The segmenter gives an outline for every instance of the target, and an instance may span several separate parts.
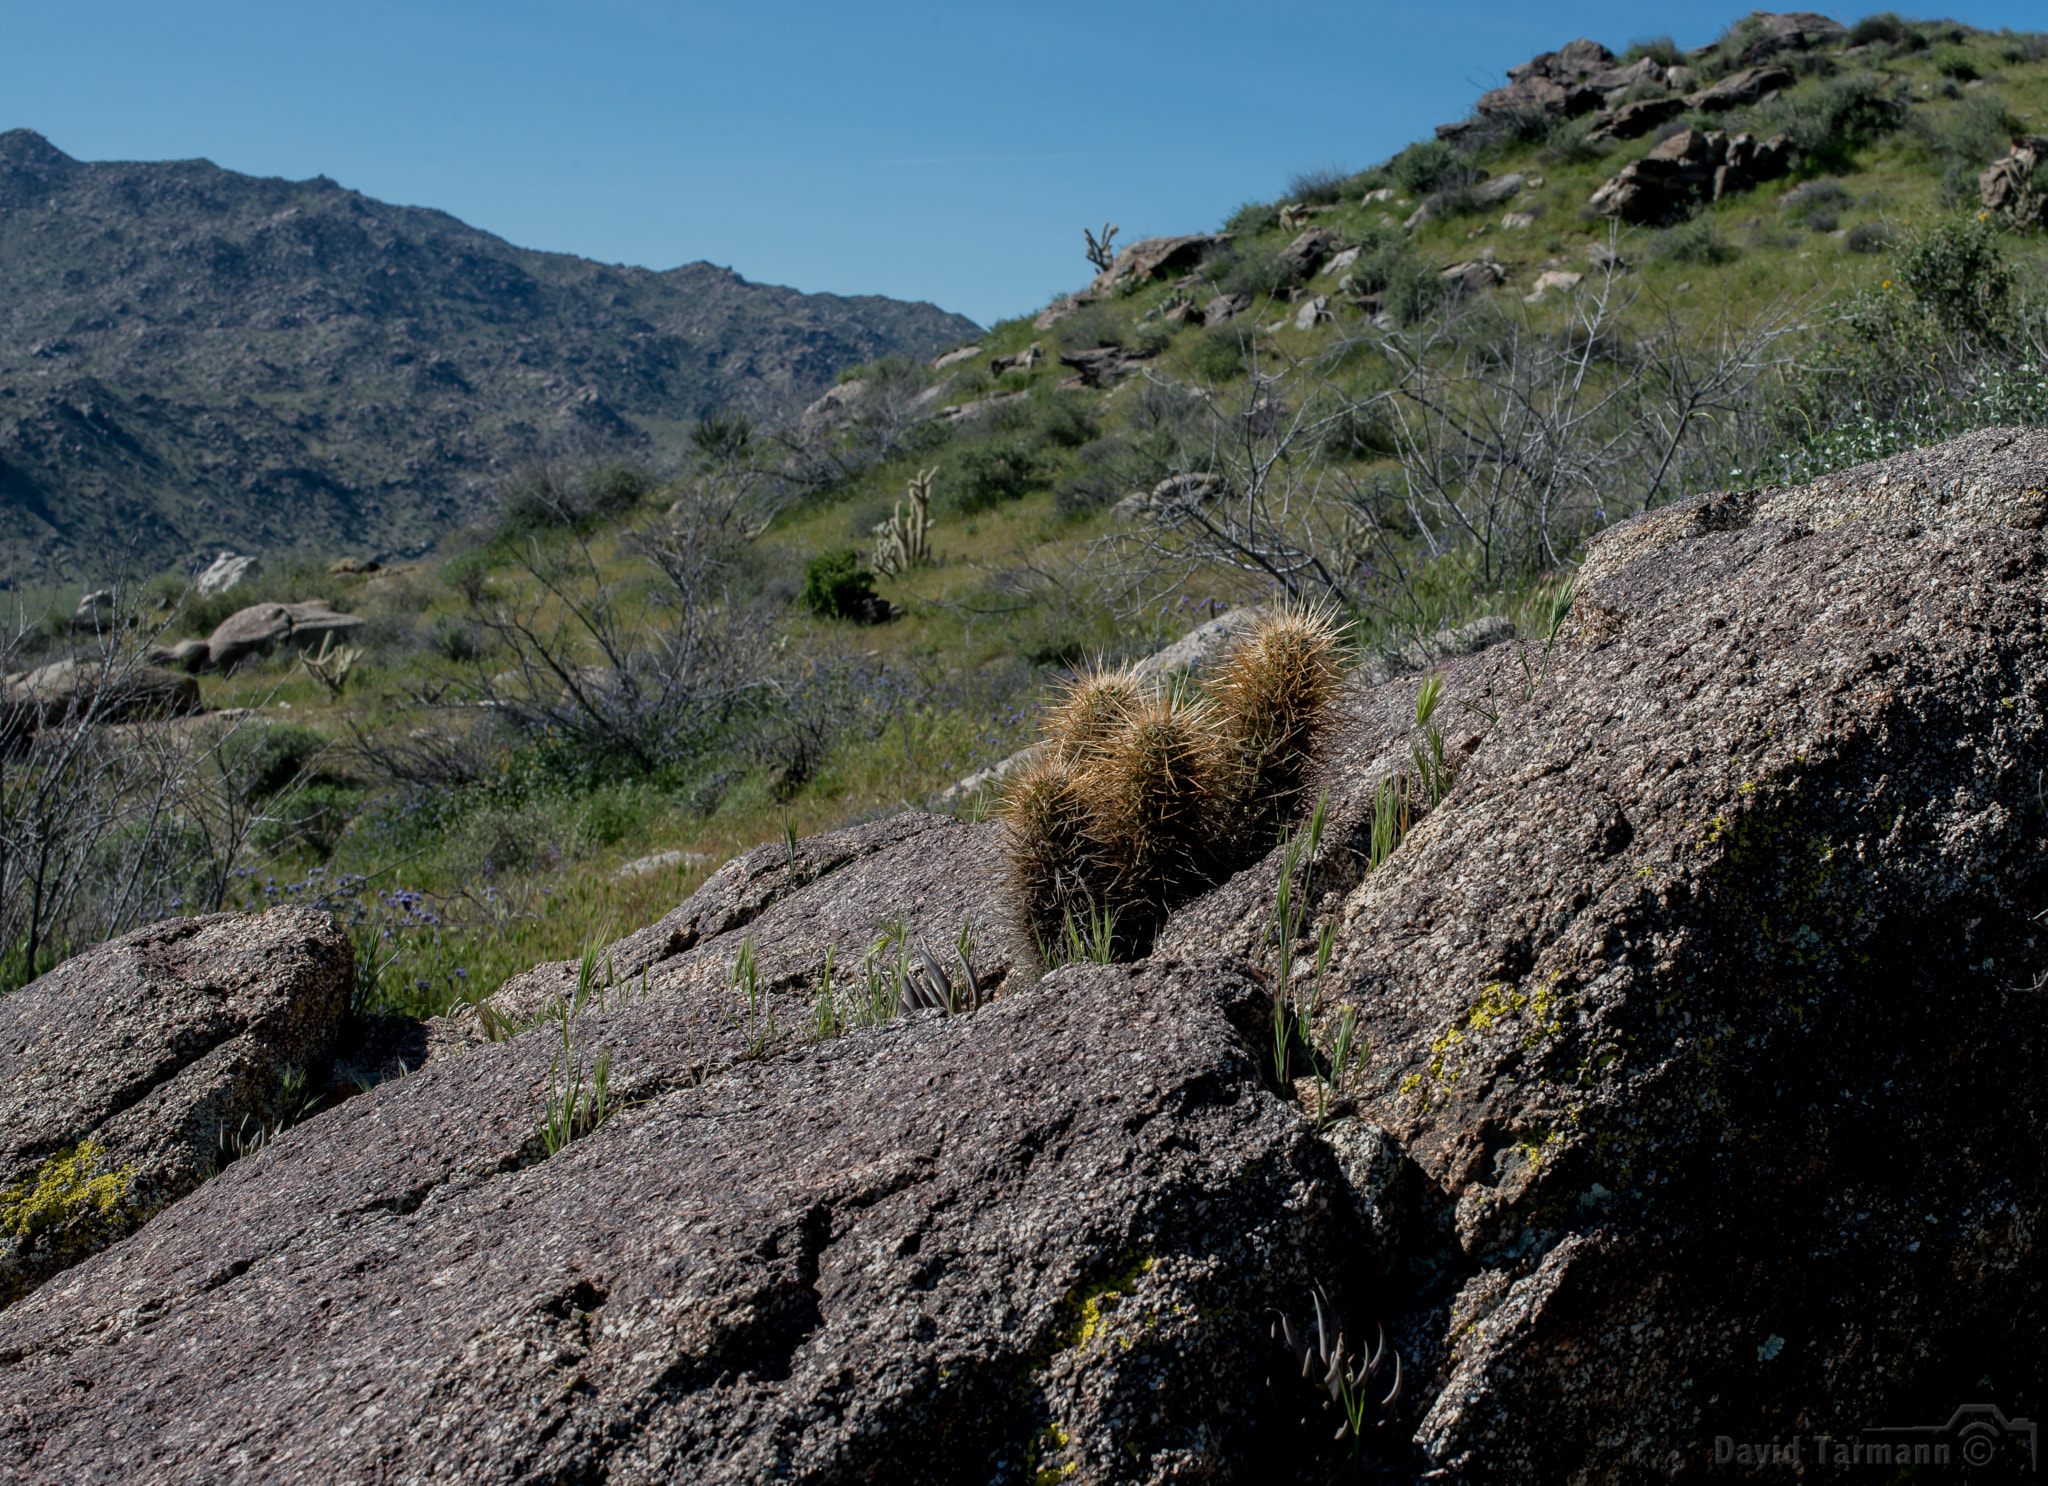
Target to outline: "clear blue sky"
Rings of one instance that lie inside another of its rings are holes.
[[[1582,34],[1612,45],[1668,31],[1685,47],[1704,43],[1744,9],[1594,0],[1584,3],[1218,4],[1210,0],[1048,0],[1003,4],[658,3],[654,0],[413,0],[323,4],[170,0],[0,0],[0,127],[32,127],[80,159],[208,158],[235,171],[300,178],[324,174],[379,199],[437,207],[522,245],[662,268],[706,258],[764,283],[931,300],[983,322],[1029,310],[1087,277],[1080,229],[1114,219],[1125,237],[1211,228],[1242,200],[1275,197],[1295,170],[1329,164],[1360,169],[1467,109],[1506,67]],[[1992,0],[1954,14],[1985,28],[2048,26],[2039,0]]]

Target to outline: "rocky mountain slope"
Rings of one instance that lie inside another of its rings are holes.
[[[671,444],[698,416],[722,404],[775,407],[813,397],[843,367],[892,353],[923,354],[974,332],[973,323],[928,304],[796,293],[702,262],[660,272],[524,250],[436,211],[383,204],[323,178],[297,182],[247,177],[204,162],[78,162],[28,129],[0,134],[0,580],[93,579],[124,554],[147,572],[224,544],[244,550],[389,553],[423,547],[473,507],[479,483],[524,449],[562,437]]]

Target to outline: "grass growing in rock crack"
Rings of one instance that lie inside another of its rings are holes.
[[[552,1157],[576,1139],[593,1132],[618,1111],[620,1106],[609,1096],[610,1048],[600,1050],[593,1065],[587,1065],[585,1055],[575,1042],[575,1018],[565,1005],[560,1022],[562,1043],[552,1060],[546,1092],[536,1115],[536,1132],[548,1157]]]

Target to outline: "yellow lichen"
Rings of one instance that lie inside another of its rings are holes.
[[[94,1174],[94,1170],[105,1149],[89,1139],[56,1154],[0,1194],[0,1231],[19,1243],[47,1228],[72,1224],[76,1219],[106,1218],[120,1202],[133,1175],[132,1168]]]

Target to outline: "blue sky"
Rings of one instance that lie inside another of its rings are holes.
[[[1669,32],[1684,46],[1703,44],[1743,10],[1674,3],[1505,3],[1224,5],[1207,0],[1035,0],[1029,4],[663,4],[650,0],[438,0],[328,5],[0,0],[0,127],[32,127],[83,159],[207,158],[237,171],[300,178],[323,174],[380,199],[437,207],[522,245],[662,268],[706,258],[764,283],[931,300],[984,322],[1030,310],[1087,277],[1080,230],[1113,219],[1124,237],[1212,228],[1242,200],[1275,197],[1297,169],[1371,164],[1468,107],[1509,65],[1582,34],[1619,48],[1635,37]],[[2000,0],[1954,14],[1986,28],[2048,24],[2037,1]]]

